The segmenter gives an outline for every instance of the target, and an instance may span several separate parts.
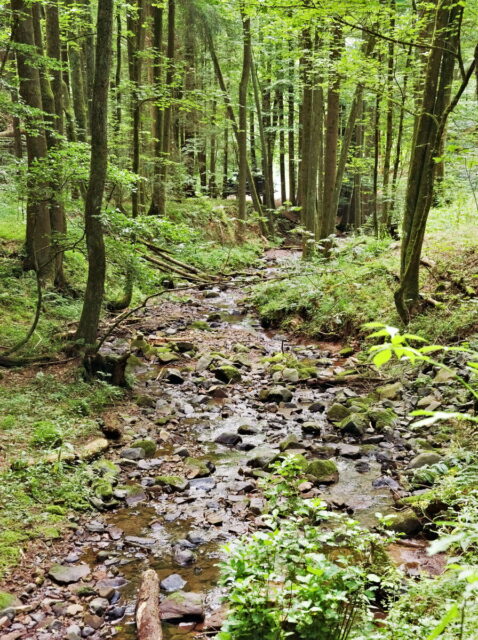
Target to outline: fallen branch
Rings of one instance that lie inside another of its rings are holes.
[[[137,636],[138,640],[162,640],[162,633],[160,615],[160,607],[159,602],[160,598],[159,579],[157,573],[152,569],[148,569],[142,575],[142,579],[137,601],[136,614],[136,618]]]
[[[180,261],[170,255],[170,252],[162,249],[148,242],[144,241],[140,241],[149,249],[155,253],[160,256],[165,260],[185,270],[198,275],[207,275],[195,267]]]
[[[192,273],[188,273],[181,270],[180,269],[151,256],[146,255],[141,252],[139,252],[142,258],[158,267],[162,270],[166,272],[171,272],[181,276],[183,278],[195,282],[201,282],[206,283],[210,281],[209,279],[194,275]]]

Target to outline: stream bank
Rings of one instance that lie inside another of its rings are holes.
[[[4,640],[62,638],[117,638],[127,640],[135,638],[133,615],[141,572],[147,568],[156,569],[162,582],[165,639],[191,638],[198,633],[213,633],[221,624],[223,591],[217,586],[222,545],[261,526],[263,501],[257,482],[281,452],[303,455],[312,461],[330,461],[332,466],[316,465],[316,481],[304,483],[304,496],[321,496],[335,508],[345,510],[366,526],[374,526],[376,511],[390,511],[396,499],[407,494],[400,485],[400,471],[419,451],[408,434],[411,390],[387,384],[377,396],[365,381],[351,387],[333,377],[354,366],[354,359],[322,344],[265,331],[253,315],[246,314],[237,283],[228,287],[172,294],[169,300],[142,310],[116,333],[103,349],[117,354],[131,348],[135,353],[129,368],[135,379],[133,411],[116,416],[121,437],[107,459],[93,464],[99,488],[96,506],[103,511],[91,518],[72,519],[70,534],[60,543],[42,549],[33,557],[29,584],[14,575],[5,587],[18,598],[0,617],[1,634]],[[410,511],[403,525],[405,533],[413,535],[421,529],[418,519]],[[402,545],[412,566],[424,545]],[[280,256],[273,254],[265,268],[280,269]],[[401,562],[400,549],[395,552]]]

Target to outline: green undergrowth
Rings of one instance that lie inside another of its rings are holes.
[[[400,257],[399,244],[389,238],[378,240],[369,236],[354,236],[338,242],[338,246],[328,261],[318,255],[309,262],[299,264],[292,262],[284,268],[284,273],[276,279],[256,287],[253,293],[254,302],[265,323],[291,329],[324,339],[342,339],[361,334],[362,323],[378,319],[394,326],[400,325],[394,306],[393,293],[396,288]],[[433,341],[443,342],[456,339],[473,332],[477,328],[478,292],[477,270],[478,256],[475,248],[478,242],[475,225],[463,220],[455,221],[448,219],[448,229],[443,228],[447,211],[435,211],[430,222],[424,253],[432,263],[432,268],[421,268],[422,290],[426,299],[420,314],[413,319],[410,329]]]
[[[132,305],[140,304],[144,297],[160,290],[165,276],[177,283],[182,277],[167,269],[159,270],[140,258],[138,251],[144,247],[134,242],[140,236],[146,238],[172,254],[176,259],[213,274],[221,274],[236,271],[254,265],[264,247],[253,227],[247,230],[245,243],[239,246],[235,239],[235,224],[229,217],[234,215],[235,201],[211,201],[205,198],[195,198],[179,203],[171,202],[167,216],[163,219],[146,216],[138,218],[133,226],[130,217],[110,210],[105,215],[107,262],[106,301],[121,299],[125,292],[127,272],[132,272],[135,282]],[[0,348],[9,348],[21,341],[28,331],[34,317],[37,301],[37,283],[33,273],[22,271],[22,258],[25,224],[21,208],[8,191],[2,191],[3,202],[0,206],[0,329]],[[16,354],[21,355],[35,355],[53,353],[60,347],[67,333],[73,331],[80,316],[87,271],[82,235],[81,216],[75,203],[75,213],[71,215],[67,245],[71,247],[76,242],[78,246],[65,252],[64,269],[69,290],[65,295],[48,285],[43,293],[40,321],[30,341]]]
[[[2,453],[0,469],[0,576],[20,559],[24,545],[31,539],[38,538],[45,540],[58,538],[63,528],[68,525],[67,514],[89,508],[89,467],[84,464],[66,464],[61,461],[63,452],[75,451],[76,446],[101,434],[96,416],[121,398],[122,392],[102,382],[91,384],[76,378],[39,374],[25,381],[19,376],[11,383],[0,386],[0,449]],[[47,463],[38,461],[50,453],[57,462]]]

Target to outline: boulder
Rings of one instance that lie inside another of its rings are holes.
[[[293,395],[291,391],[285,387],[280,385],[278,385],[273,387],[264,389],[260,392],[259,396],[261,400],[265,401],[278,403],[281,402],[291,402]]]
[[[322,429],[321,425],[315,422],[305,422],[301,424],[301,429],[304,434],[314,435],[316,436],[320,435]]]
[[[189,487],[189,482],[185,479],[178,476],[164,476],[166,475],[156,477],[155,484],[162,486],[166,488],[171,491],[186,491]]]
[[[337,466],[335,462],[331,460],[321,460],[314,460],[308,463],[305,469],[305,473],[309,476],[311,476],[314,482],[318,484],[331,484],[337,482],[339,478],[339,474]]]
[[[280,442],[279,447],[281,451],[285,451],[289,449],[294,449],[301,448],[299,444],[299,440],[295,434],[289,434],[285,439]]]
[[[91,571],[89,566],[86,564],[82,564],[78,565],[53,565],[47,574],[56,582],[60,584],[69,584],[78,582],[89,575]]]
[[[282,379],[287,382],[294,383],[298,382],[299,380],[299,373],[297,369],[291,368],[285,368],[282,372]]]
[[[397,533],[402,533],[408,535],[412,535],[419,532],[422,528],[421,521],[411,508],[408,508],[400,512],[396,512],[394,520],[388,525],[389,529]]]
[[[215,369],[214,369],[213,373],[217,379],[224,383],[228,383],[239,382],[241,379],[241,374],[239,370],[235,367],[231,365],[224,365]]]
[[[161,620],[180,622],[178,621],[202,621],[204,618],[204,611],[203,598],[201,594],[192,592],[177,591],[165,599],[160,606]]]
[[[239,426],[238,430],[238,434],[245,435],[254,435],[258,433],[259,431],[257,428],[250,425],[243,425]]]
[[[182,590],[187,583],[179,574],[172,574],[160,582],[160,586],[162,590],[168,593],[176,592]]]
[[[398,382],[378,387],[377,386],[376,393],[379,399],[395,400],[400,398],[403,392],[403,385],[401,382],[397,381]]]
[[[348,408],[342,404],[338,403],[333,403],[327,411],[327,417],[329,421],[334,422],[339,422],[349,416],[351,412],[349,408]]]
[[[146,458],[146,453],[142,447],[132,447],[130,448],[126,448],[121,451],[121,457],[128,460],[137,461]]]
[[[345,434],[353,436],[358,438],[362,436],[365,432],[369,424],[369,420],[366,414],[362,414],[354,413],[342,420],[339,425],[340,430]]]
[[[374,428],[380,431],[387,427],[393,427],[397,419],[397,416],[395,412],[392,408],[379,407],[375,407],[368,410],[367,414]]]
[[[441,462],[443,459],[443,457],[437,453],[433,452],[424,452],[414,457],[408,465],[408,469],[414,470],[419,469],[425,466],[432,465]]]
[[[174,368],[170,368],[165,370],[163,374],[163,379],[172,384],[180,385],[184,383],[184,378],[179,370]]]
[[[196,458],[191,457],[187,457],[185,460],[187,478],[191,479],[198,478],[203,478],[211,475],[211,474],[215,469],[214,465],[209,461],[203,461]]]
[[[135,448],[140,448],[144,450],[145,457],[150,458],[154,457],[157,447],[157,443],[151,439],[148,438],[136,441],[133,446]]]
[[[242,442],[241,436],[236,433],[232,432],[225,432],[220,434],[220,435],[216,437],[215,442],[224,446],[233,447]]]

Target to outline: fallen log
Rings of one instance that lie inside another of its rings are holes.
[[[159,579],[157,573],[153,569],[149,569],[142,573],[142,579],[137,601],[136,614],[136,618],[137,636],[138,640],[162,640],[162,633],[160,615],[160,594]]]

